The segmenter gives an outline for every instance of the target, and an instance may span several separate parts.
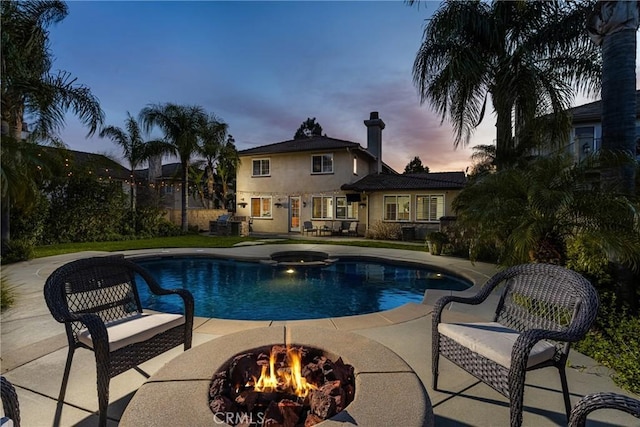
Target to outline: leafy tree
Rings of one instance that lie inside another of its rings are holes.
[[[100,182],[93,176],[74,170],[72,174],[52,180],[45,190],[51,203],[46,228],[46,243],[57,243],[114,240],[122,238],[127,211],[126,197],[120,184],[116,182]]]
[[[635,71],[636,53],[636,34],[639,24],[640,3],[628,1],[599,1],[589,19],[588,26],[593,41],[602,48],[603,63],[602,68],[602,150],[625,151],[633,158],[636,151],[636,75]],[[632,162],[620,166],[617,170],[608,171],[608,179],[618,183],[618,190],[632,196],[635,191],[635,168]]]
[[[110,125],[101,129],[100,133],[100,137],[107,137],[120,146],[123,150],[124,158],[128,161],[131,172],[130,189],[130,207],[132,214],[136,209],[136,201],[135,178],[134,174],[135,170],[155,152],[163,150],[163,143],[156,141],[145,142],[140,127],[137,121],[127,111],[127,118],[125,122],[125,129]],[[135,215],[131,216],[135,221]]]
[[[235,179],[237,169],[240,163],[238,152],[232,135],[228,135],[226,142],[221,148],[221,152],[218,163],[216,168],[217,176],[220,182],[220,199],[225,205],[228,203],[230,195],[230,185]]]
[[[405,167],[404,174],[419,173],[427,173],[430,171],[429,170],[428,166],[423,166],[421,159],[417,156],[415,156]]]
[[[208,119],[204,110],[199,106],[179,105],[171,103],[164,104],[152,104],[142,109],[139,118],[145,131],[150,131],[153,126],[157,126],[163,132],[165,145],[163,153],[177,156],[181,164],[182,176],[182,195],[181,212],[182,218],[181,225],[183,232],[188,232],[188,218],[187,214],[188,202],[188,178],[189,164],[193,156],[200,152],[199,141]]]
[[[500,168],[541,141],[557,141],[567,137],[570,129],[570,121],[565,111],[570,105],[574,92],[574,85],[590,93],[595,92],[599,81],[600,62],[597,50],[588,41],[584,32],[584,22],[591,6],[589,2],[544,2],[520,1],[446,1],[434,14],[424,30],[423,41],[414,61],[413,76],[422,102],[429,100],[444,121],[446,117],[452,122],[455,133],[454,146],[467,144],[472,133],[483,120],[489,98],[496,115],[496,163]],[[540,126],[540,117],[552,112],[550,121],[544,127]],[[408,0],[408,4],[416,4],[417,0]]]
[[[473,163],[472,170],[468,173],[472,178],[489,172],[495,172],[495,163],[496,145],[486,145],[482,144],[473,147],[474,151],[471,156]]]
[[[316,122],[316,117],[312,118],[307,118],[300,126],[294,135],[294,139],[303,139],[310,138],[322,135],[322,128],[320,124]]]
[[[220,157],[224,154],[222,150],[227,139],[228,125],[214,115],[211,115],[208,120],[203,131],[202,142],[200,148],[200,153],[205,159],[206,164],[205,171],[207,186],[207,199],[211,209],[211,203],[215,193],[215,173],[216,163],[220,161]]]
[[[55,140],[55,134],[64,124],[65,111],[71,110],[89,129],[89,136],[94,133],[103,120],[104,114],[97,99],[86,86],[80,85],[70,73],[63,71],[51,73],[52,55],[49,49],[49,26],[63,20],[68,12],[66,4],[60,1],[23,1],[8,0],[0,2],[1,22],[1,101],[0,116],[2,123],[2,169],[0,174],[2,181],[2,241],[4,247],[10,236],[9,210],[11,205],[26,200],[15,196],[29,193],[34,186],[34,181],[44,170],[43,161],[32,154],[37,150],[33,146],[36,140]],[[33,123],[32,140],[29,144],[23,141],[22,134],[25,117]]]

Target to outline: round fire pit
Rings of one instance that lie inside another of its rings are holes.
[[[339,357],[353,368],[355,391],[352,402],[334,416],[318,424],[319,427],[334,427],[400,425],[404,427],[420,427],[433,425],[433,414],[428,395],[417,375],[397,354],[381,344],[358,334],[331,329],[284,325],[256,328],[222,336],[199,345],[183,353],[180,348],[174,350],[177,356],[161,368],[140,387],[128,405],[120,421],[120,427],[133,427],[166,425],[231,426],[227,422],[216,417],[210,408],[210,391],[213,373],[224,368],[235,355],[245,354],[250,349],[257,349],[290,343],[319,350],[334,361]]]
[[[339,358],[334,361],[320,349],[292,344],[268,346],[249,350],[233,357],[220,369],[213,376],[209,393],[210,409],[218,420],[233,425],[273,425],[310,427],[332,417],[343,410],[353,400],[355,389],[354,369]]]

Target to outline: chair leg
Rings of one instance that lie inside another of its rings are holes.
[[[569,422],[570,414],[572,409],[566,374],[565,365],[564,363],[559,366],[558,367],[560,375],[561,383],[563,394],[564,401],[567,418],[567,422]]]
[[[439,367],[439,335],[433,336],[432,353],[432,386],[433,390],[438,390],[438,384],[437,386],[438,381]]]
[[[525,380],[525,375],[524,372],[516,378],[509,378],[509,388],[510,410],[510,423],[511,427],[518,427],[522,426],[523,418],[523,403]],[[510,376],[515,374],[510,373]]]
[[[68,353],[65,366],[62,382],[58,398],[55,415],[54,417],[53,426],[59,426],[61,421],[61,417],[68,380],[73,357],[75,348],[69,347]]]
[[[99,361],[97,355],[96,358],[97,388],[99,412],[99,427],[106,427],[109,398],[110,370],[110,361]]]

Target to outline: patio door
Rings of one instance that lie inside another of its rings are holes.
[[[300,217],[300,196],[291,196],[289,206],[289,216],[290,232],[300,232],[301,228]]]

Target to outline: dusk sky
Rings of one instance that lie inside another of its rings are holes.
[[[307,117],[315,117],[328,136],[357,142],[366,148],[366,129],[363,123],[371,111],[378,111],[386,126],[383,132],[383,160],[400,173],[415,155],[433,171],[463,171],[470,163],[471,146],[491,143],[495,137],[495,117],[489,114],[466,148],[453,149],[453,134],[448,123],[441,123],[428,104],[420,105],[417,91],[412,82],[412,65],[421,40],[425,20],[439,6],[437,2],[422,3],[419,8],[397,1],[351,1],[329,2],[286,1],[118,2],[70,1],[68,18],[51,28],[51,49],[55,59],[53,68],[68,71],[97,96],[106,115],[105,124],[123,127],[127,110],[135,117],[148,104],[169,102],[200,106],[227,122],[239,150],[291,139],[299,126]],[[69,115],[60,137],[71,149],[105,154],[121,159],[121,149],[110,140],[97,137],[85,138],[87,131],[74,116]]]

